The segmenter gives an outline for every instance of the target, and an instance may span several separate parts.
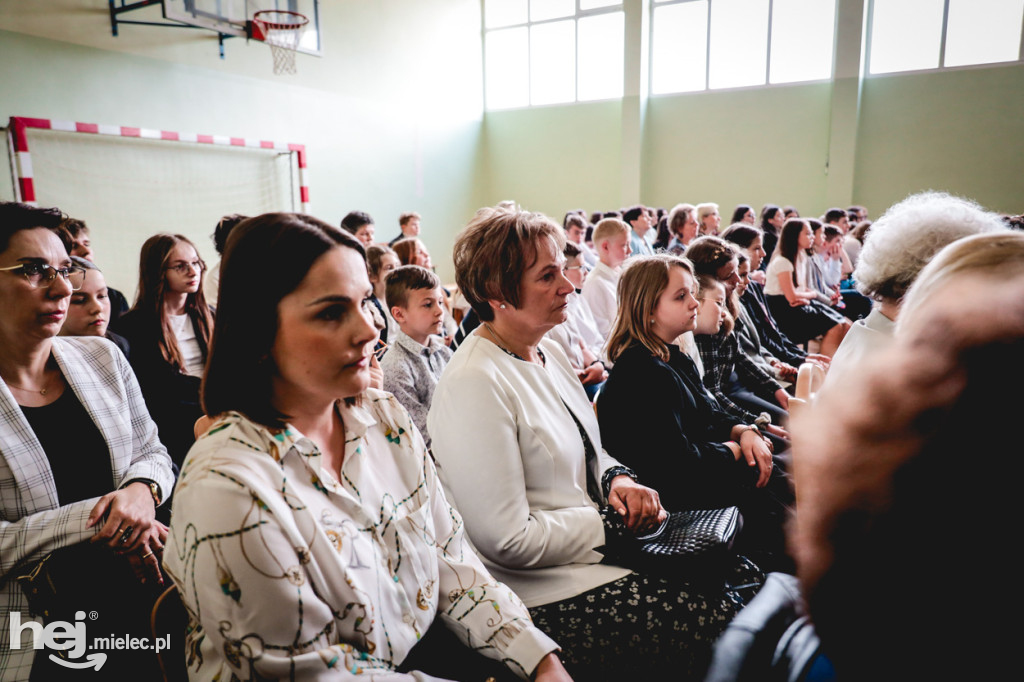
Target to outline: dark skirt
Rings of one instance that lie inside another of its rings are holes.
[[[751,562],[738,555],[717,581],[690,582],[683,576],[664,577],[634,573],[571,598],[529,609],[535,624],[563,647],[560,657],[575,680],[702,680],[710,661],[713,644],[737,612],[752,599],[764,581],[764,574]]]
[[[797,343],[803,343],[826,333],[833,327],[845,322],[844,316],[840,313],[817,301],[812,301],[804,306],[791,306],[785,296],[781,295],[766,296],[769,309],[783,333]]]

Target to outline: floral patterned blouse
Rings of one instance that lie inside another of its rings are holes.
[[[233,412],[223,416],[192,448],[184,464],[175,494],[171,531],[165,552],[165,566],[177,585],[193,624],[186,643],[191,680],[270,679],[349,679],[350,675],[370,675],[374,680],[413,679],[394,671],[437,616],[463,640],[485,655],[505,662],[518,676],[528,677],[542,657],[558,646],[534,626],[520,598],[490,575],[464,538],[462,519],[446,500],[422,440],[406,412],[389,393],[369,389],[353,404],[337,403],[347,433],[340,482],[322,464],[316,444],[292,428],[276,433]]]

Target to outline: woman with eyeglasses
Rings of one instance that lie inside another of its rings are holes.
[[[199,390],[213,328],[213,312],[206,302],[202,284],[206,267],[192,242],[182,235],[162,233],[150,237],[141,248],[138,292],[134,307],[118,321],[115,331],[127,339],[132,349],[130,360],[140,383],[149,410],[159,428],[160,437],[175,463],[180,465],[194,441],[194,424],[203,414],[199,399]]]
[[[167,529],[155,520],[155,509],[169,494],[174,482],[171,463],[148,414],[133,372],[123,354],[108,340],[89,336],[58,338],[73,292],[82,288],[86,273],[69,259],[70,236],[59,227],[61,212],[14,203],[0,203],[0,520],[0,680],[56,680],[70,669],[52,661],[62,652],[72,663],[86,663],[85,652],[36,650],[32,639],[41,622],[75,621],[77,612],[96,613],[89,623],[90,632],[148,635],[148,606],[160,581],[159,560]],[[134,677],[153,679],[159,672],[145,667],[152,656],[138,657],[120,650],[106,661],[103,672],[111,679]],[[9,646],[10,638],[19,640],[19,646]],[[133,575],[147,579],[144,586]]]

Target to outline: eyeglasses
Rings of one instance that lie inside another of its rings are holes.
[[[201,272],[206,271],[206,263],[200,259],[199,260],[188,262],[179,262],[166,268],[168,270],[174,270],[180,274],[185,275],[190,274],[194,270]]]
[[[70,284],[73,291],[78,291],[84,284],[86,270],[77,266],[72,266],[61,268],[55,268],[51,265],[40,263],[28,263],[9,267],[0,268],[0,271],[7,271],[23,275],[33,288],[46,288],[52,285],[58,275]]]

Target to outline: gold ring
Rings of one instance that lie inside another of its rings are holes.
[[[144,559],[154,555],[154,552],[150,551],[145,554],[141,555],[141,559],[142,557]]]

